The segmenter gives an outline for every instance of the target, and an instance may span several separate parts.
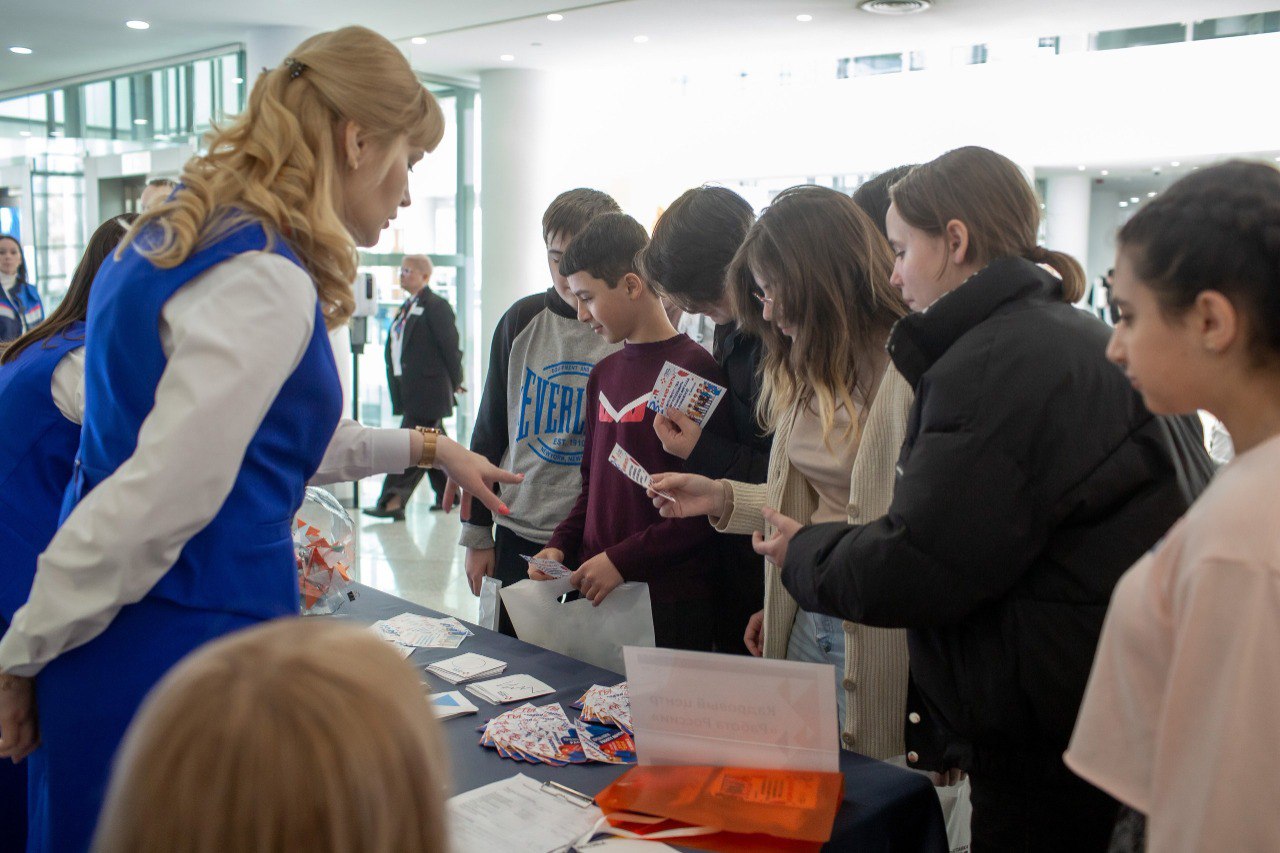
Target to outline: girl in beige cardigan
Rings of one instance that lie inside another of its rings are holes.
[[[912,389],[890,365],[883,349],[891,325],[907,311],[889,280],[892,264],[889,247],[868,217],[844,194],[817,187],[796,187],[781,193],[749,232],[728,273],[740,317],[766,343],[759,408],[762,423],[775,432],[766,484],[756,485],[683,474],[655,475],[651,493],[664,516],[708,515],[716,529],[726,533],[773,532],[762,511],[767,506],[803,522],[872,520],[884,514],[892,498],[894,470],[912,400]],[[781,584],[779,567],[766,560],[766,608],[752,619],[745,641],[756,655],[835,664],[840,692],[842,746],[882,760],[902,753],[908,666],[905,631],[870,627],[800,610]],[[659,491],[672,495],[674,502],[655,495]],[[747,308],[759,303],[762,313]]]

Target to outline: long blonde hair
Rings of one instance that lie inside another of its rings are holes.
[[[797,186],[783,191],[752,226],[734,258],[727,275],[737,314],[745,329],[765,341],[756,417],[767,431],[775,431],[784,416],[800,404],[815,403],[825,440],[830,438],[838,408],[843,405],[851,417],[849,432],[857,427],[854,392],[866,403],[878,379],[870,357],[883,342],[894,322],[908,313],[899,293],[889,284],[893,260],[886,240],[868,216],[852,199],[834,190],[815,186]],[[774,289],[774,304],[795,335],[794,341],[782,334],[774,323],[764,321],[757,301],[760,278]]]
[[[341,622],[291,617],[241,631],[204,646],[179,663],[151,692],[128,730],[118,756],[94,843],[96,853],[389,853],[406,850],[441,853],[448,849],[445,815],[447,756],[437,724],[415,671],[374,635]]]
[[[140,251],[156,266],[167,269],[181,264],[197,249],[253,221],[266,227],[270,239],[280,238],[295,251],[314,281],[329,329],[342,325],[354,310],[353,289],[358,257],[354,240],[338,214],[338,176],[345,163],[338,157],[339,133],[344,121],[355,121],[375,143],[388,143],[404,133],[412,146],[432,152],[444,134],[444,117],[437,100],[422,86],[405,58],[391,42],[368,28],[352,26],[312,36],[296,47],[284,64],[262,72],[252,89],[246,110],[224,128],[216,129],[208,142],[208,153],[188,160],[181,177],[181,188],[172,199],[145,213],[122,245],[145,233]]]

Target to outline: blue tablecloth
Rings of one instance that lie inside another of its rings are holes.
[[[841,751],[841,768],[846,778],[844,802],[836,818],[832,839],[823,850],[868,853],[945,853],[948,847],[939,803],[927,777],[853,753]],[[620,675],[482,628],[470,626],[475,633],[458,649],[418,649],[408,658],[434,692],[461,689],[424,670],[427,664],[470,651],[507,661],[506,674],[527,673],[558,689],[556,693],[533,700],[537,705],[559,702],[566,708],[594,684],[611,685],[623,680]],[[445,720],[442,727],[449,746],[455,794],[521,773],[540,780],[553,780],[582,792],[595,795],[625,771],[625,767],[598,764],[572,765],[558,768],[503,759],[493,750],[479,746],[476,728],[487,717],[504,710],[468,693],[468,698],[481,709],[479,714]],[[368,624],[406,612],[438,617],[445,615],[357,583],[358,597],[331,617]]]

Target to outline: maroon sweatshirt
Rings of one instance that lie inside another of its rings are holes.
[[[643,489],[610,463],[609,456],[616,442],[651,474],[683,470],[683,460],[664,451],[653,426],[655,414],[647,405],[650,393],[665,362],[670,361],[718,384],[726,385],[724,373],[709,353],[683,333],[663,342],[627,345],[598,362],[587,379],[586,394],[590,415],[586,423],[580,494],[571,512],[557,527],[547,546],[563,550],[567,564],[579,565],[604,550],[626,581],[648,582],[653,603],[673,603],[710,598],[710,567],[721,549],[718,535],[705,518],[663,519]],[[732,440],[734,436],[728,405],[722,400],[703,430]]]

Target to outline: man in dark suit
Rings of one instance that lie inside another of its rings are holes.
[[[443,420],[450,415],[456,402],[454,394],[463,390],[463,367],[455,316],[448,302],[427,286],[433,270],[430,260],[425,255],[409,255],[404,258],[400,271],[400,285],[409,295],[392,322],[385,350],[387,373],[393,412],[402,416],[402,428],[425,427],[441,429]],[[435,492],[434,510],[439,510],[447,478],[441,470],[412,467],[401,474],[388,474],[376,506],[364,509],[365,515],[404,520],[404,507],[426,471]]]

